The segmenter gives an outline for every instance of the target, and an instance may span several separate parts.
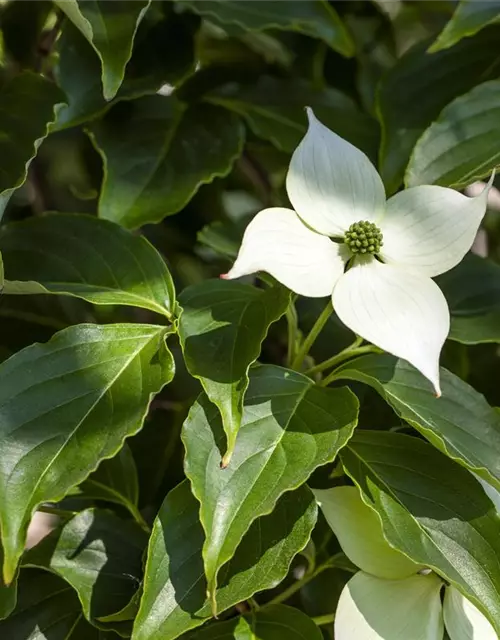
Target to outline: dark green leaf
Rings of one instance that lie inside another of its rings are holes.
[[[445,295],[450,309],[451,319],[450,339],[467,344],[475,344],[483,342],[500,342],[500,266],[493,262],[470,253],[462,262],[453,269],[438,277],[437,281]]]
[[[313,37],[322,39],[331,47],[347,57],[355,53],[354,43],[349,33],[336,12],[332,6],[322,0],[297,0],[285,3],[274,0],[261,0],[258,5],[252,0],[205,0],[201,3],[194,0],[178,0],[179,3],[215,22],[232,32],[260,31],[268,29],[279,29],[297,31]]]
[[[186,450],[185,471],[192,484],[193,492],[201,503],[200,516],[206,535],[203,554],[209,592],[214,603],[218,571],[233,555],[242,537],[256,518],[270,512],[281,495],[301,485],[317,467],[332,461],[351,436],[357,421],[358,402],[348,388],[334,389],[316,387],[309,378],[295,372],[274,366],[261,366],[251,370],[249,389],[245,397],[243,419],[230,465],[222,471],[220,467],[220,456],[225,447],[225,437],[218,410],[202,395],[193,406],[183,428],[183,440]]]
[[[79,513],[59,529],[55,530],[28,552],[23,559],[23,565],[48,569],[66,580],[76,591],[82,604],[84,614],[89,621],[93,621],[121,610],[128,604],[138,589],[142,576],[142,555],[147,543],[147,534],[134,523],[122,520],[110,512],[97,509],[89,509]]]
[[[149,222],[158,222],[168,215],[176,213],[183,208],[202,184],[210,182],[216,177],[226,175],[241,152],[244,138],[244,131],[240,120],[220,107],[208,105],[195,105],[188,108],[173,98],[151,96],[118,105],[91,128],[92,137],[102,156],[105,166],[105,176],[99,206],[99,215],[133,229]]]
[[[432,54],[427,52],[428,41],[417,45],[404,55],[387,75],[380,86],[378,107],[382,126],[382,140],[380,158],[380,170],[389,193],[394,192],[400,185],[413,147],[422,133],[439,115],[441,111],[451,100],[473,88],[476,84],[496,77],[497,43],[500,37],[500,28],[490,27],[473,37],[462,41],[451,49]]]
[[[225,454],[225,464],[229,462],[234,448],[243,413],[243,399],[249,383],[248,371],[250,366],[259,357],[262,343],[266,336],[270,325],[284,314],[290,300],[290,292],[281,286],[263,290],[242,283],[213,280],[195,285],[183,291],[179,301],[183,309],[179,322],[179,335],[187,368],[191,374],[200,380],[210,400],[215,403],[221,412],[224,429],[227,437],[227,450]]]
[[[19,63],[23,66],[35,68],[38,56],[43,55],[39,50],[39,42],[42,30],[52,7],[50,2],[45,0],[24,0],[20,1],[10,2],[2,7],[1,21],[3,40],[6,51]]]
[[[155,522],[149,548],[141,606],[134,627],[133,640],[173,640],[190,629],[198,627],[211,616],[211,605],[206,599],[206,581],[204,575],[202,552],[204,533],[199,520],[199,504],[192,494],[188,482],[183,482],[167,496]],[[316,521],[317,513],[316,503],[309,489],[304,485],[294,492],[285,494],[278,502],[272,514],[258,519],[244,537],[233,558],[221,571],[218,598],[219,609],[223,611],[261,591],[277,586],[288,573],[291,560],[306,544]]]
[[[82,33],[95,50],[101,61],[103,94],[106,101],[114,98],[123,80],[126,66],[131,57],[134,38],[138,27],[152,0],[115,0],[111,2],[103,0],[96,0],[89,2],[82,0],[54,0],[58,6]]]
[[[48,135],[49,126],[55,119],[55,107],[65,101],[65,96],[56,85],[40,75],[28,71],[4,81],[0,89],[0,215],[11,193],[25,182],[27,175],[27,169],[31,161],[35,157],[39,144]]]
[[[431,443],[450,457],[481,476],[486,480],[500,488],[500,416],[488,405],[483,396],[462,380],[441,367],[441,381],[442,397],[436,399],[427,380],[409,364],[390,355],[369,355],[353,360],[339,368],[338,378],[356,380],[372,386],[391,406],[399,416],[421,432]]]
[[[17,597],[17,577],[8,586],[4,582],[2,576],[0,576],[0,620],[2,620],[10,615],[16,605]],[[3,551],[0,543],[0,560],[3,565]]]
[[[424,133],[415,146],[406,171],[405,182],[410,187],[422,184],[435,184],[460,188],[468,185],[478,179],[487,176],[500,162],[500,79],[478,85],[473,90],[450,103],[441,113],[439,117]]]
[[[175,291],[171,276],[162,258],[144,237],[134,235],[113,223],[90,216],[57,213],[40,216],[3,227],[0,232],[0,248],[9,280],[5,285],[4,293],[21,294],[46,293],[62,294],[79,297],[95,304],[121,304],[145,308],[172,318],[175,311]]]
[[[309,82],[299,79],[288,80],[262,76],[256,84],[240,85],[233,83],[225,86],[208,96],[209,101],[235,111],[244,117],[255,134],[273,143],[278,148],[291,154],[307,131],[306,105],[312,107],[316,115],[323,123],[334,131],[374,157],[378,146],[378,127],[375,121],[359,110],[354,101],[345,94],[333,88],[314,89]]]
[[[380,516],[385,535],[390,544],[421,564],[430,567],[455,586],[488,616],[498,634],[500,626],[500,521],[493,505],[476,479],[464,469],[428,444],[416,438],[394,433],[358,431],[341,454],[345,469],[360,488],[364,499]]]
[[[319,629],[311,619],[298,609],[282,605],[275,605],[247,616],[233,619],[221,623],[215,624],[188,636],[186,640],[322,640],[323,637]]]
[[[0,520],[4,554],[3,574],[7,583],[13,578],[17,564],[24,547],[27,525],[35,508],[43,502],[59,500],[74,486],[80,483],[106,458],[112,457],[121,447],[125,438],[140,430],[151,398],[173,377],[173,359],[165,344],[165,328],[156,326],[127,324],[123,325],[78,325],[59,332],[46,344],[36,344],[21,351],[0,365],[0,447],[3,453],[0,464]]]
[[[432,53],[452,46],[461,40],[462,38],[472,36],[491,23],[496,22],[500,20],[500,2],[497,0],[461,0],[458,5],[452,17],[430,49]]]

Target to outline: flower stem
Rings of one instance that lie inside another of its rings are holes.
[[[289,305],[286,312],[286,316],[288,328],[288,341],[287,362],[287,366],[291,366],[292,363],[295,357],[298,335],[298,318],[294,302],[292,300]]]
[[[335,613],[330,613],[332,614],[328,614],[321,616],[313,617],[312,619],[314,623],[318,626],[323,626],[328,625],[334,622],[335,618]]]
[[[333,366],[337,365],[333,371],[320,382],[320,386],[327,386],[337,378],[337,374],[338,366],[345,361],[360,355],[363,355],[369,353],[380,353],[380,349],[372,345],[366,345],[358,348],[348,348],[338,354],[329,360],[329,366]]]
[[[333,307],[330,300],[317,319],[309,333],[304,340],[291,365],[294,370],[299,370],[305,358],[316,339],[324,327],[327,321],[333,312]]]
[[[324,361],[319,363],[311,368],[304,372],[306,376],[307,375],[313,375],[317,373],[321,372],[337,364],[338,362],[343,360],[345,355],[351,352],[359,347],[364,340],[358,336],[354,342],[344,349],[338,353]]]

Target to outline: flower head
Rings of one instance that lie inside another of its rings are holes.
[[[431,381],[439,396],[439,354],[449,331],[449,310],[442,292],[431,278],[450,269],[460,262],[471,246],[486,210],[487,196],[493,177],[480,195],[471,199],[452,189],[436,186],[421,186],[407,189],[386,200],[384,186],[375,168],[365,154],[321,124],[308,108],[309,129],[293,155],[286,181],[289,198],[295,210],[277,207],[266,209],[257,214],[247,227],[238,256],[231,270],[224,277],[235,278],[262,270],[269,273],[297,294],[312,297],[332,296],[334,308],[341,321],[361,337],[388,352],[409,362]]]

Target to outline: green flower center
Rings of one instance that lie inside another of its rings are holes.
[[[380,230],[374,223],[367,221],[360,221],[351,225],[345,235],[344,240],[346,244],[353,254],[375,254],[379,253],[383,242],[383,236]]]

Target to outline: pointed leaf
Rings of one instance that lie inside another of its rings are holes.
[[[187,368],[191,374],[200,380],[209,398],[220,410],[227,439],[226,463],[230,460],[240,426],[243,412],[243,399],[249,383],[248,371],[250,366],[259,356],[262,343],[266,336],[270,325],[284,314],[290,300],[290,292],[278,286],[267,290],[260,290],[249,285],[213,280],[191,286],[182,292],[180,303],[183,309],[179,322],[179,335]]]
[[[99,215],[129,228],[136,228],[148,222],[158,222],[166,216],[176,213],[184,207],[201,185],[228,173],[242,150],[244,129],[239,119],[220,107],[208,105],[195,105],[187,108],[172,97],[150,96],[117,105],[101,120],[91,126],[92,138],[103,158],[105,173],[99,206]]]
[[[123,80],[126,66],[131,57],[134,38],[138,27],[152,0],[116,0],[109,2],[102,0],[96,0],[89,2],[82,0],[55,0],[56,4],[82,33],[95,50],[101,61],[103,94],[106,100],[111,100],[116,94]]]
[[[248,31],[260,31],[268,29],[277,29],[297,31],[313,37],[322,39],[331,47],[347,57],[353,55],[355,50],[352,38],[336,12],[328,3],[321,0],[311,0],[307,2],[290,2],[285,5],[281,2],[274,0],[263,0],[257,5],[251,0],[205,0],[201,3],[194,0],[179,0],[179,4],[183,5],[228,29],[237,33],[244,33]]]
[[[8,582],[14,577],[16,567],[24,546],[27,525],[35,508],[43,502],[59,500],[74,486],[80,483],[98,466],[99,462],[116,454],[126,437],[140,431],[150,400],[173,376],[173,359],[165,344],[165,328],[151,325],[78,325],[59,332],[47,344],[35,344],[19,352],[0,365],[0,447],[3,452],[0,462],[0,523],[5,556],[3,566],[4,579]]]
[[[17,577],[7,586],[3,580],[3,578],[0,574],[0,621],[8,617],[16,606],[17,596]],[[0,543],[0,561],[3,566],[3,550]]]
[[[211,606],[207,600],[202,553],[204,534],[199,518],[199,504],[192,494],[188,482],[183,482],[168,494],[156,519],[149,547],[141,605],[134,628],[133,640],[173,640],[185,632],[199,626],[211,616]],[[223,611],[260,591],[274,587],[287,575],[292,558],[306,545],[316,521],[317,509],[314,498],[308,488],[303,486],[293,492],[286,494],[279,500],[272,514],[258,519],[243,538],[233,558],[221,572],[218,599],[219,610]]]
[[[481,178],[488,176],[494,168],[500,164],[500,80],[495,80],[478,85],[468,93],[456,99],[443,109],[439,117],[423,134],[415,146],[406,171],[405,181],[407,186],[433,184],[462,188]]]
[[[256,518],[272,511],[279,496],[301,485],[317,467],[332,461],[351,436],[357,420],[358,403],[353,394],[348,389],[328,389],[316,387],[308,377],[276,366],[262,366],[251,370],[249,388],[245,397],[243,418],[231,463],[227,469],[220,470],[220,451],[224,449],[225,436],[219,414],[203,394],[193,406],[183,428],[182,438],[186,449],[185,471],[192,484],[193,492],[201,503],[200,517],[206,536],[203,554],[209,592],[214,601],[218,571],[233,555],[242,537]]]
[[[451,47],[465,37],[470,37],[488,25],[500,21],[500,2],[497,0],[461,0],[458,5],[453,15],[430,49],[431,53]]]
[[[171,317],[175,311],[175,291],[171,276],[162,258],[144,237],[134,235],[115,224],[91,216],[55,213],[37,217],[3,227],[0,232],[0,248],[9,280],[5,285],[4,293],[19,294],[50,293],[80,297],[95,304],[121,304],[140,307]]]
[[[407,363],[388,355],[368,355],[354,360],[339,368],[338,378],[356,380],[372,386],[388,403],[400,417],[422,433],[436,447],[467,468],[475,472],[500,489],[500,415],[489,406],[483,396],[462,380],[445,369],[441,368],[441,379],[442,397],[436,398],[429,389],[425,379]]]
[[[274,605],[263,610],[259,610],[255,614],[233,619],[220,623],[212,625],[198,632],[188,635],[185,640],[322,640],[323,637],[319,629],[309,617],[299,610],[288,606],[280,605]]]
[[[415,561],[432,569],[457,588],[488,616],[499,633],[500,626],[500,521],[492,504],[475,478],[467,471],[421,439],[395,433],[358,431],[341,454],[344,468],[360,488],[364,501],[378,512],[385,535],[389,543]]]

